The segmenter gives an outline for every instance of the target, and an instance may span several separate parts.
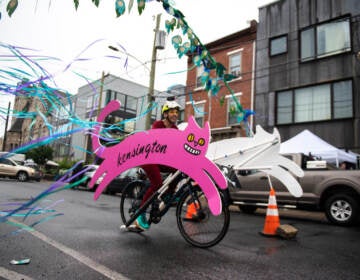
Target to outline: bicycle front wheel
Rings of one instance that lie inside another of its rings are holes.
[[[147,188],[147,186],[144,182],[138,181],[131,183],[125,187],[123,191],[122,191],[120,203],[120,212],[121,218],[124,224],[126,224],[134,214],[136,210],[140,207],[143,196]]]
[[[180,233],[187,242],[194,246],[202,248],[207,248],[215,245],[223,239],[227,232],[230,221],[230,212],[227,204],[224,200],[223,196],[220,191],[220,195],[222,200],[222,211],[220,215],[216,216],[212,214],[209,208],[207,199],[201,189],[195,189],[191,192],[187,192],[183,195],[178,203],[176,212],[177,218],[177,223]]]

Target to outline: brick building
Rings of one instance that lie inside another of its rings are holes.
[[[47,87],[46,84],[25,85],[25,86],[18,91],[15,98],[10,128],[6,133],[6,139],[4,151],[11,151],[29,143],[37,139],[47,137],[54,133],[66,132],[64,126],[68,131],[71,127],[67,125],[71,114],[68,108],[70,106],[69,101],[73,98],[65,93]],[[56,161],[70,156],[70,144],[71,135],[64,135],[66,136],[58,137],[50,143],[54,151],[53,157]]]
[[[194,115],[199,125],[203,126],[205,120],[210,123],[212,139],[216,140],[246,135],[246,131],[243,122],[239,123],[236,112],[236,104],[235,97],[245,109],[253,109],[254,83],[253,75],[255,63],[254,65],[255,46],[257,27],[257,22],[252,20],[249,27],[237,32],[204,45],[211,55],[217,62],[222,64],[226,69],[226,73],[230,73],[237,77],[228,83],[233,92],[233,94],[225,87],[223,82],[220,82],[221,87],[217,94],[208,93],[201,84],[201,76],[204,71],[204,67],[193,67],[193,55],[188,56],[188,62],[187,89],[185,115],[186,120],[190,115]],[[215,70],[210,70],[210,77],[215,77]]]
[[[6,133],[6,139],[4,151],[10,151],[19,147],[27,143],[32,140],[49,135],[49,132],[46,123],[49,115],[45,121],[38,113],[45,114],[47,113],[46,103],[42,102],[36,95],[36,91],[40,89],[36,86],[28,86],[20,91],[15,98],[10,129]]]

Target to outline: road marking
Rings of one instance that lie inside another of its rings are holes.
[[[18,273],[14,271],[12,271],[0,266],[0,276],[3,277],[8,280],[33,280],[33,279],[25,275]]]
[[[35,230],[33,231],[28,231],[29,233],[50,245],[56,248],[66,254],[70,256],[92,269],[109,278],[109,279],[118,280],[126,280],[130,279],[128,278],[123,275],[100,264],[86,256],[54,240],[39,232]],[[15,222],[19,223],[18,221]],[[13,219],[8,219],[11,220]]]

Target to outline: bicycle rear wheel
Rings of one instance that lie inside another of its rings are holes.
[[[230,212],[228,206],[220,192],[220,194],[222,201],[222,213],[217,216],[213,215],[209,209],[208,202],[203,192],[198,188],[193,190],[192,189],[193,194],[187,192],[183,195],[178,203],[176,212],[177,218],[177,223],[180,233],[187,242],[194,246],[202,248],[207,248],[215,245],[223,239],[227,232],[230,221]]]
[[[126,224],[134,214],[135,212],[140,206],[144,193],[146,192],[147,186],[144,182],[138,181],[130,183],[126,186],[122,192],[121,196],[120,205],[120,212],[121,218],[123,223]]]

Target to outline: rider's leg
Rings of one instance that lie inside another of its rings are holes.
[[[141,204],[142,206],[151,196],[162,184],[162,179],[160,171],[158,165],[145,165],[141,168],[145,171],[148,178],[150,182],[150,186],[144,195]],[[137,219],[135,222],[135,225],[143,230],[147,230],[150,226],[147,221],[146,217],[146,213],[142,213]]]
[[[147,200],[162,184],[162,179],[159,166],[157,165],[146,165],[142,166],[142,167],[145,172],[150,182],[150,186],[144,195],[142,200],[141,205],[143,205]]]
[[[176,190],[178,184],[183,178],[182,174],[180,174],[175,178],[174,178],[170,184],[168,189],[163,196],[164,201],[167,202],[172,198]],[[178,201],[179,201],[180,197],[178,197],[173,201],[172,206],[176,206]]]

